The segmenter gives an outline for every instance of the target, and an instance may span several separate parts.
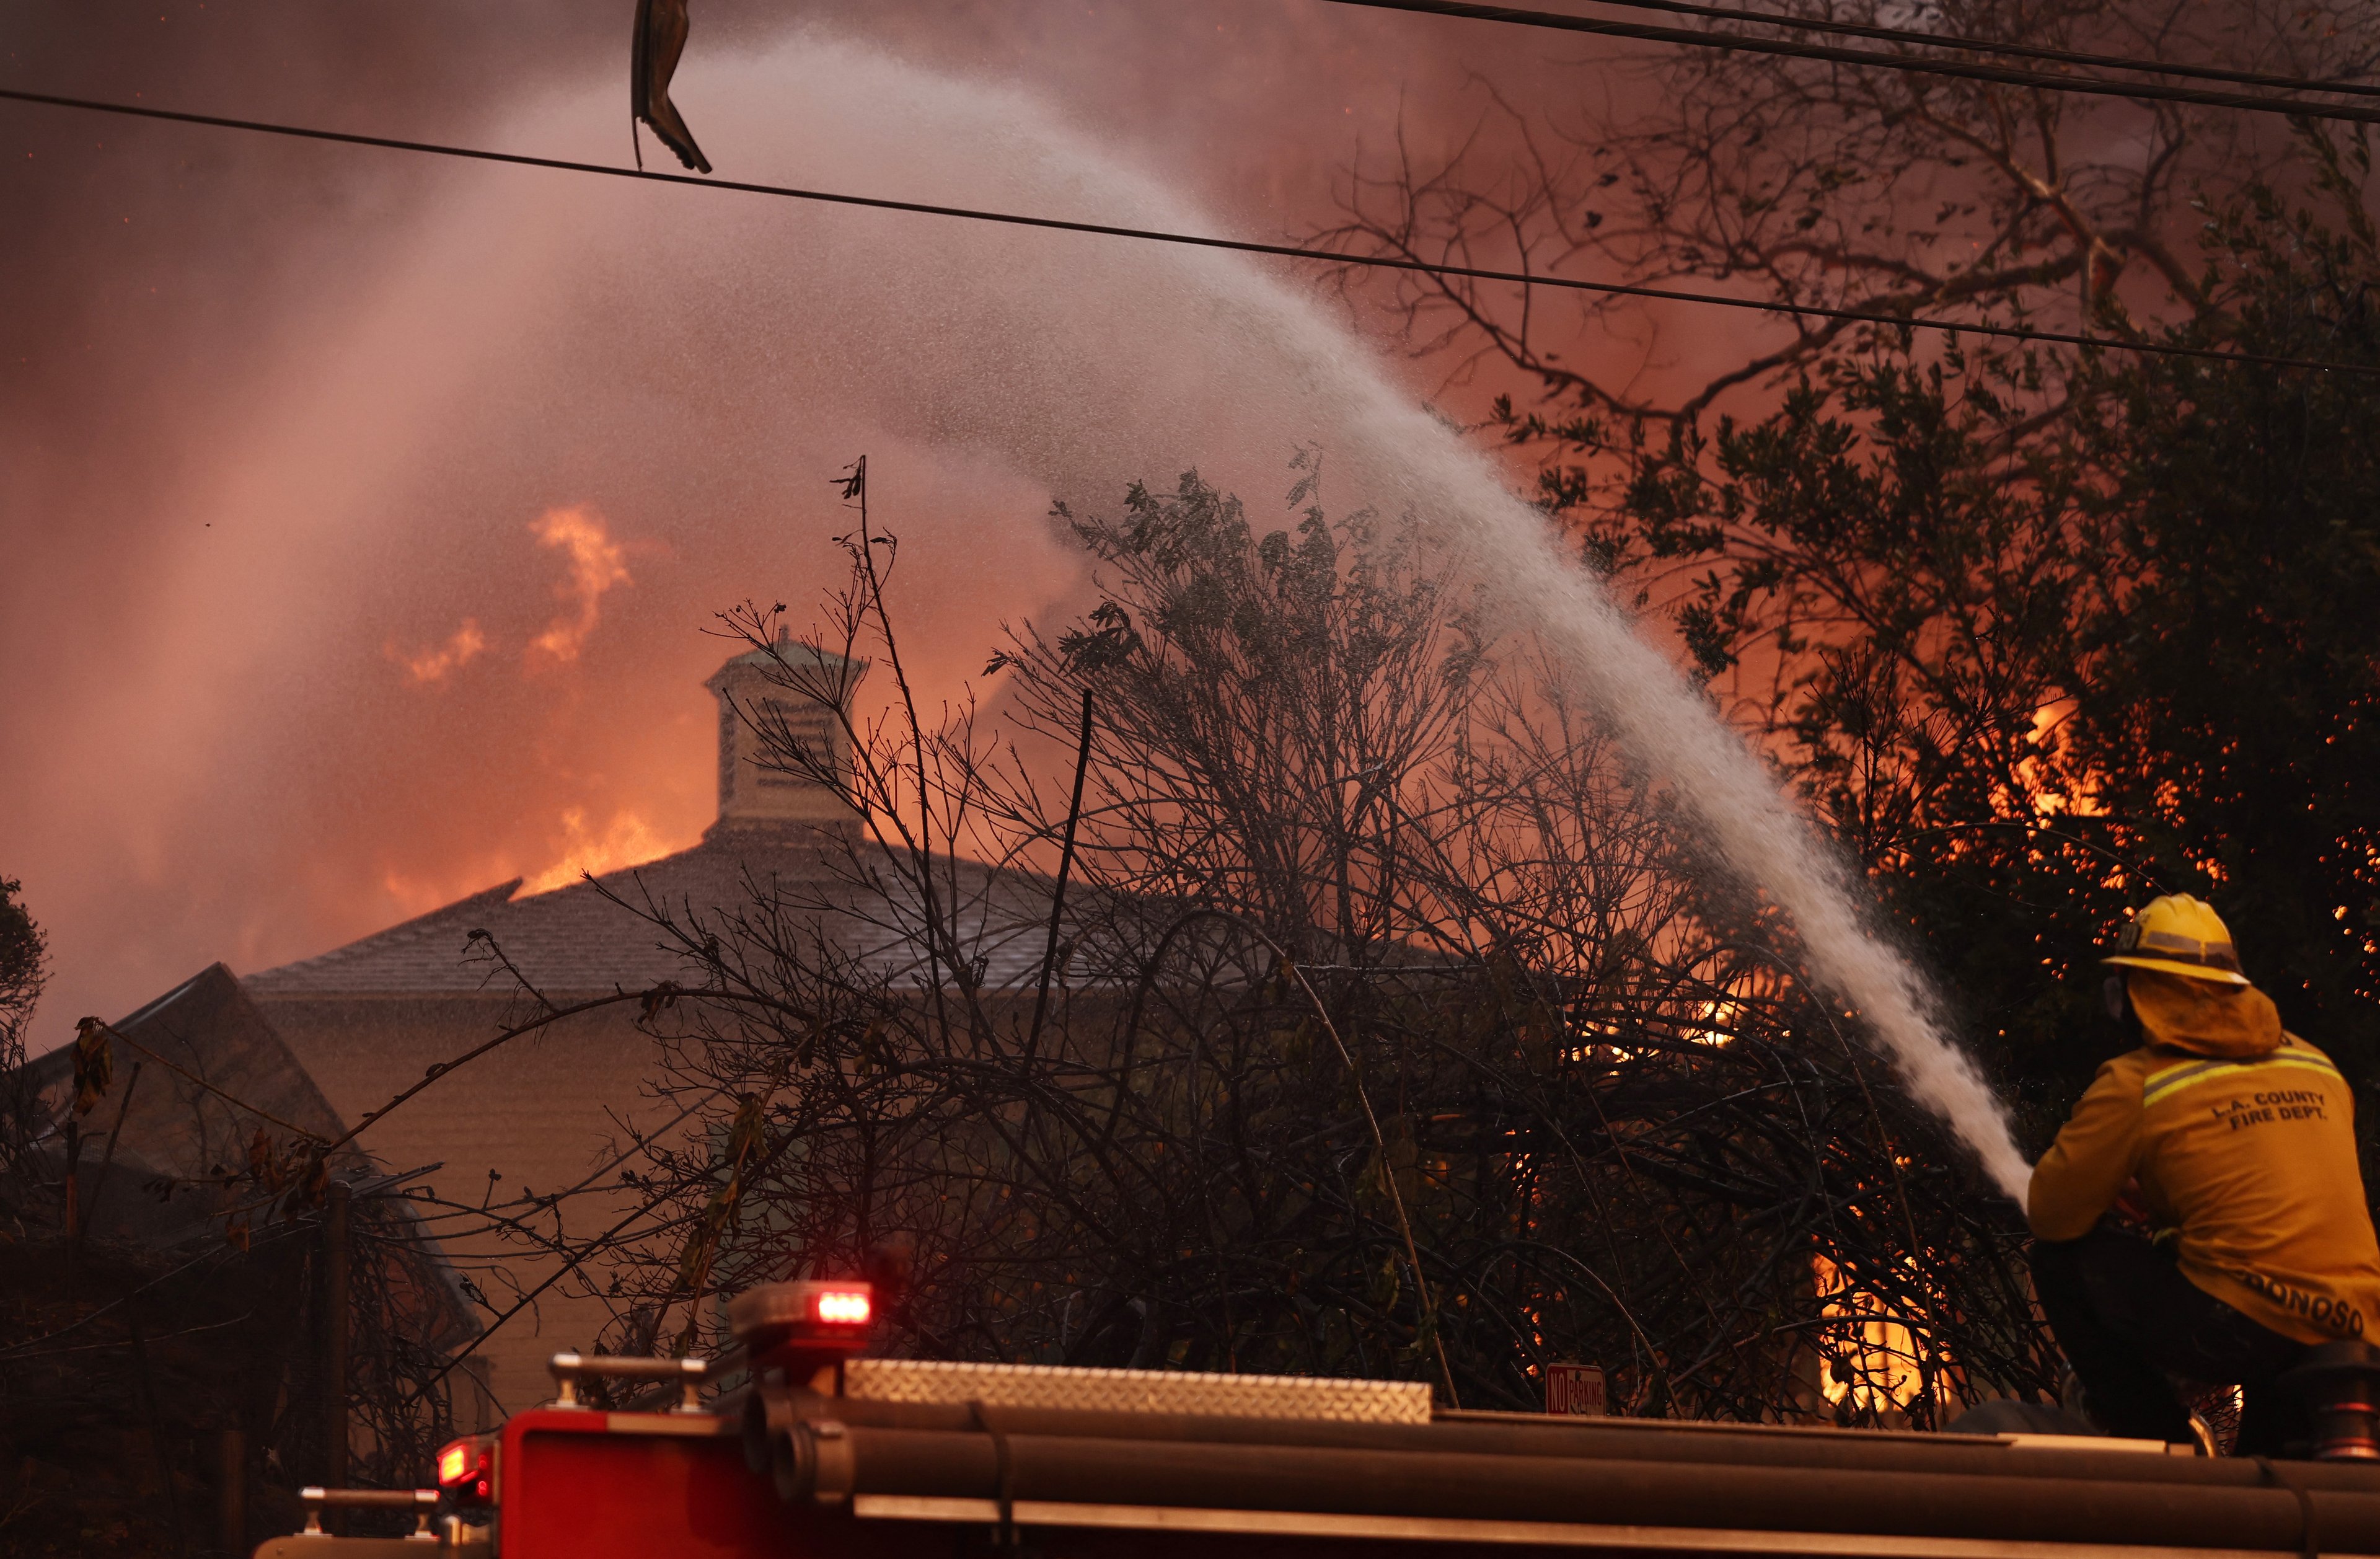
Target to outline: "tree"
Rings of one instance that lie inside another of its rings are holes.
[[[0,877],[0,1181],[20,1181],[26,1171],[25,1155],[40,1125],[25,1064],[27,1058],[26,1033],[46,980],[48,967],[45,935],[22,901],[20,882]]]
[[[2368,725],[2351,625],[2370,583],[2350,498],[2365,441],[2360,378],[2298,384],[2252,369],[1945,344],[1940,336],[1803,318],[1764,335],[1703,379],[1662,396],[1638,388],[1660,345],[1628,314],[1636,303],[1407,273],[1390,282],[1411,349],[1517,375],[1527,394],[1497,399],[1488,425],[1538,464],[1539,496],[1622,587],[1674,613],[1689,650],[1742,723],[1766,743],[1864,863],[1948,980],[1975,1038],[2040,1128],[2058,1114],[2095,1049],[2093,993],[2076,961],[2126,907],[2162,886],[2196,886],[2232,902],[2292,1018],[2361,1048],[2371,975],[2363,786],[2347,772]],[[1528,116],[1497,98],[1472,140],[1434,162],[1408,150],[1351,170],[1335,239],[1353,250],[1943,318],[2083,329],[2106,338],[2360,359],[2367,264],[2363,142],[2262,117],[1712,49],[1676,48],[1600,68],[1626,83],[1571,116]],[[1797,16],[2348,81],[2367,80],[2380,57],[2380,12],[2334,0],[2285,7],[2259,0],[1959,0],[1919,14],[1863,0],[1796,10]],[[2291,215],[2318,203],[2337,213],[2326,234]],[[2212,654],[2219,664],[2187,687],[2169,679]]]
[[[1333,519],[1320,506],[1320,457],[1303,452],[1289,499],[1297,527],[1257,535],[1238,502],[1187,472],[1172,494],[1133,486],[1115,518],[1058,514],[1099,568],[1105,603],[1052,644],[1026,627],[1002,654],[1027,727],[1062,737],[1084,690],[1094,704],[1095,798],[1085,836],[1087,867],[1106,888],[1144,900],[1221,907],[1254,923],[1300,958],[1371,968],[1384,957],[1414,956],[1416,932],[1439,953],[1476,950],[1442,910],[1421,902],[1449,813],[1430,780],[1477,756],[1467,714],[1477,698],[1500,703],[1496,680],[1453,587],[1413,525],[1362,512]],[[1581,772],[1609,767],[1602,742],[1581,750]],[[1016,819],[1029,832],[1049,823],[1033,809]],[[1600,845],[1625,848],[1616,832]]]
[[[21,900],[21,883],[0,877],[0,1032],[11,1047],[10,1056],[21,1055],[23,1027],[30,1019],[47,977],[46,937]]]
[[[2204,293],[2220,307],[2170,334],[2175,343],[2351,363],[2363,372],[2263,368],[2171,359],[2095,365],[2095,413],[2077,438],[2078,501],[2091,542],[2082,562],[2102,589],[2075,635],[2090,677],[2081,687],[2069,747],[2093,807],[2125,822],[2131,849],[2169,883],[2204,891],[2226,909],[2250,968],[2296,1030],[2339,1051],[2351,1077],[2380,1083],[2380,668],[2372,626],[2380,591],[2380,241],[2364,202],[2369,152],[2335,156],[2319,141],[2317,164],[2330,197],[2318,214],[2260,187],[2207,213]]]
[[[2200,184],[2222,191],[2285,171],[2273,122],[2248,116],[1706,48],[1668,48],[1635,59],[1600,60],[1573,106],[1535,116],[1494,95],[1476,132],[1449,154],[1428,159],[1400,141],[1390,161],[1351,168],[1340,223],[1323,236],[1354,253],[1732,293],[1783,303],[2082,328],[2122,338],[2154,335],[2157,316],[2217,309],[2189,257],[2187,196]],[[1536,405],[1499,408],[1506,432],[1548,454],[1643,423],[1692,422],[1729,394],[1861,347],[1866,327],[1809,317],[1783,319],[1702,381],[1664,396],[1640,387],[1667,350],[1634,300],[1409,273],[1388,283],[1415,352],[1507,367],[1535,393]],[[1950,0],[1914,10],[1878,0],[1791,7],[1795,16],[2179,62],[2214,61],[2315,79],[2362,80],[2380,59],[2380,17],[2352,0],[2285,5],[2263,0]],[[1810,40],[1790,30],[1729,22],[1713,30]]]
[[[2074,390],[2066,418],[2046,428],[2024,409],[2043,373],[2030,356],[1955,353],[1929,361],[1909,344],[1887,342],[1803,373],[1774,413],[1704,433],[1691,423],[1621,452],[1629,469],[1581,523],[1595,556],[1670,599],[1690,652],[1864,863],[1953,991],[1975,1037],[2044,1135],[2103,1050],[2093,956],[2130,907],[2157,891],[2196,891],[2231,915],[2252,968],[2309,1037],[2341,1046],[2362,1077],[2380,1060],[2374,956],[2374,654],[2364,625],[2376,593],[2370,493],[2375,396],[2367,375],[2107,353],[2058,371]],[[2377,361],[2368,296],[2380,273],[2361,198],[2362,162],[2310,142],[2335,227],[2262,186],[2207,210],[2202,310],[2161,337],[2178,345],[2360,364]]]
[[[2353,624],[2370,596],[2352,498],[2366,438],[2362,379],[1959,344],[1932,335],[1808,320],[1665,399],[1633,389],[1646,347],[1617,352],[1633,304],[1408,274],[1394,282],[1411,348],[1517,372],[1535,399],[1499,398],[1489,425],[1539,462],[1539,496],[1621,587],[1673,612],[1688,649],[1739,721],[1764,741],[1860,859],[1948,982],[1973,1037],[2041,1135],[2100,1048],[2084,956],[2128,906],[2164,887],[2193,887],[2227,902],[2292,1019],[2363,1052],[2373,974],[2365,786],[2350,769],[2370,725]],[[1352,172],[1337,240],[1354,250],[1645,284],[1719,286],[1771,300],[2083,329],[2114,339],[2360,360],[2369,267],[2362,141],[2251,117],[1713,50],[1679,49],[1633,62],[1643,106],[1536,120],[1498,104],[1472,142],[1433,164],[1408,152]],[[2174,5],[2170,0],[1974,0],[1915,18],[1945,33],[2359,81],[2380,61],[2380,17],[2362,6]],[[1832,20],[1912,25],[1866,3],[1804,13]],[[2297,214],[2320,203],[2335,213],[2325,232]]]

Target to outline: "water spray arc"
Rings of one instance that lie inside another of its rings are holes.
[[[1436,420],[1396,392],[1354,341],[1329,339],[1332,327],[1271,281],[1251,275],[1236,282],[1250,304],[1277,313],[1284,340],[1310,351],[1327,371],[1345,413],[1344,432],[1359,461],[1397,474],[1417,513],[1437,517],[1446,541],[1510,626],[1533,633],[1559,660],[1570,681],[1618,734],[1634,760],[1677,792],[1735,873],[1791,917],[1817,988],[1840,1001],[1894,1065],[1910,1093],[1949,1125],[2005,1193],[2022,1203],[2031,1174],[2010,1136],[2005,1111],[1969,1055],[1954,1042],[1925,978],[1865,923],[1865,894],[1842,856],[1820,836],[1757,758],[1670,661],[1643,639],[1603,585],[1560,547],[1540,515],[1511,494],[1495,470]]]
[[[1815,986],[1848,1009],[1918,1101],[1949,1125],[2003,1191],[2021,1201],[2031,1172],[2012,1141],[2004,1110],[1969,1055],[1955,1043],[1925,976],[1867,924],[1867,895],[1854,873],[1683,674],[1642,636],[1601,583],[1567,553],[1541,514],[1513,495],[1500,472],[1396,383],[1378,355],[1293,284],[1239,254],[1170,250],[1084,254],[1023,237],[990,271],[998,295],[980,298],[1007,347],[978,380],[959,362],[937,384],[903,376],[923,400],[886,408],[929,420],[947,436],[987,442],[1063,493],[1116,477],[1084,460],[1100,444],[1119,453],[1149,446],[1148,427],[1200,425],[1199,399],[1228,396],[1269,415],[1273,436],[1313,438],[1357,471],[1363,501],[1418,515],[1483,595],[1497,627],[1535,636],[1645,770],[1673,789],[1741,881],[1791,917]],[[977,145],[1012,187],[1049,204],[1071,199],[1133,221],[1194,225],[1212,219],[1012,96],[945,81],[929,90],[945,112],[989,116],[949,143]],[[1194,360],[1205,372],[1109,395],[1094,413],[1069,378],[1104,379],[1081,358],[1050,361],[1050,340],[1096,341],[1111,288],[1138,285],[1171,298],[1198,336]],[[1049,331],[1013,336],[1021,292],[1057,295],[1038,308],[1083,310],[1083,321],[1051,318]],[[912,97],[930,77],[865,55],[880,71],[887,97]],[[1019,392],[1041,401],[1040,417],[1018,419]],[[1092,286],[1053,286],[1053,264]],[[838,79],[867,75],[870,65],[845,59]],[[1077,432],[1051,448],[1052,427]],[[980,295],[982,275],[955,285]]]
[[[278,469],[310,448],[335,455],[305,522],[353,542],[356,589],[382,564],[373,537],[419,531],[419,516],[472,513],[491,475],[526,491],[572,491],[676,524],[713,600],[733,598],[786,567],[781,516],[808,512],[789,482],[890,436],[998,486],[1093,502],[1194,467],[1243,488],[1274,481],[1287,449],[1308,443],[1333,452],[1340,505],[1414,514],[1480,591],[1495,628],[1534,636],[1647,773],[1671,788],[1736,874],[1793,920],[1810,979],[1891,1058],[1910,1092],[1951,1126],[2002,1189],[2021,1198],[2028,1174],[1997,1099],[1949,1031],[1922,975],[1869,929],[1862,884],[1692,683],[1650,643],[1487,456],[1464,444],[1313,291],[1311,276],[1252,256],[832,207],[730,199],[626,180],[566,179],[465,163],[437,215],[392,255],[380,292],[350,310],[354,342],[316,350],[358,383],[352,394],[310,391],[243,458],[248,469]],[[929,70],[830,35],[805,30],[705,77],[704,135],[759,177],[1169,231],[1225,231],[1229,216],[1207,213],[1026,92]],[[616,137],[616,83],[608,73],[530,109],[494,139],[600,156]],[[1004,518],[964,568],[1026,540]],[[372,408],[369,425],[325,420],[347,404]]]

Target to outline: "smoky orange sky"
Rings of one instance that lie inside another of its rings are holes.
[[[690,844],[713,815],[715,713],[700,683],[727,653],[712,615],[746,598],[792,603],[796,624],[838,574],[833,474],[865,451],[879,518],[905,544],[894,596],[929,706],[964,694],[1006,620],[1062,616],[1082,604],[1085,571],[1044,519],[1051,497],[1111,502],[1128,471],[1088,470],[1080,493],[942,434],[923,396],[876,382],[980,371],[1000,294],[985,283],[904,299],[897,371],[857,349],[878,298],[817,296],[791,254],[831,223],[812,208],[595,180],[0,104],[4,360],[0,413],[0,866],[49,932],[55,969],[32,1042],[56,1044],[84,1011],[116,1017],[216,958],[244,972],[308,956],[516,874],[544,885]],[[1483,78],[1525,106],[1576,91],[1592,73],[1525,33],[1289,0],[771,6],[699,0],[674,97],[722,177],[802,182],[824,131],[772,85],[814,31],[1025,95],[1243,236],[1272,240],[1329,221],[1333,186],[1360,147],[1449,144],[1484,111]],[[23,88],[589,159],[625,160],[626,3],[109,4],[68,6],[0,4],[0,79]],[[1283,487],[1290,444],[1194,415],[1144,445],[1218,473],[1260,513]],[[968,265],[960,224],[844,213],[837,234]],[[1062,290],[1086,238],[1032,235],[1000,250],[1001,287]],[[944,164],[887,157],[875,193],[960,201],[974,189],[961,148]],[[1441,364],[1405,364],[1415,396],[1433,393]],[[834,147],[835,168],[870,170],[867,148]],[[1189,384],[1176,396],[1229,398],[1230,385]]]

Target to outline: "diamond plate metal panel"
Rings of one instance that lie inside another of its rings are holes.
[[[1164,1371],[861,1358],[844,1364],[844,1395],[874,1401],[953,1405],[982,1401],[986,1406],[1379,1423],[1429,1423],[1432,1395],[1427,1383]]]

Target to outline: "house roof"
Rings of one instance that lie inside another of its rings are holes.
[[[83,1153],[75,1167],[82,1199],[84,1232],[168,1249],[223,1240],[227,1218],[259,1217],[273,1199],[246,1178],[252,1147],[268,1147],[285,1164],[306,1140],[327,1144],[346,1137],[346,1126],[273,1025],[225,965],[217,962],[113,1025],[113,1079],[108,1092],[82,1124],[84,1134],[105,1133],[106,1147]],[[479,1329],[446,1260],[424,1241],[429,1265],[398,1301],[413,1332],[439,1348],[457,1345]],[[38,1146],[64,1172],[63,1128],[75,1096],[73,1043],[32,1060],[27,1067],[53,1127]],[[405,1176],[379,1176],[366,1153],[351,1144],[334,1151],[328,1165],[334,1175],[368,1195],[394,1189]],[[380,1213],[420,1242],[419,1225],[401,1194],[379,1201]]]
[[[261,1127],[280,1142],[307,1138],[327,1142],[346,1135],[344,1123],[279,1034],[225,966],[217,962],[114,1025],[132,1052],[115,1055],[117,1093],[97,1114],[123,1110],[120,1145],[164,1174],[200,1179],[246,1164],[249,1142]],[[73,1093],[72,1043],[38,1056],[28,1067],[45,1102],[60,1112]],[[144,1069],[141,1084],[128,1101],[129,1069],[138,1063]],[[350,1151],[339,1160],[341,1167],[363,1170],[368,1161]]]
[[[516,878],[322,955],[244,977],[243,985],[260,998],[510,993],[513,985],[495,952],[548,996],[638,988],[699,974],[686,951],[657,920],[685,926],[697,920],[725,940],[735,937],[734,918],[759,909],[816,923],[847,955],[863,958],[895,984],[923,984],[929,976],[901,924],[913,921],[913,891],[892,852],[868,841],[802,825],[716,826],[690,849],[550,892],[519,896]],[[979,983],[991,988],[1030,987],[1045,949],[1050,883],[1038,874],[942,857],[936,862],[937,895],[955,894],[962,944],[981,967]]]

